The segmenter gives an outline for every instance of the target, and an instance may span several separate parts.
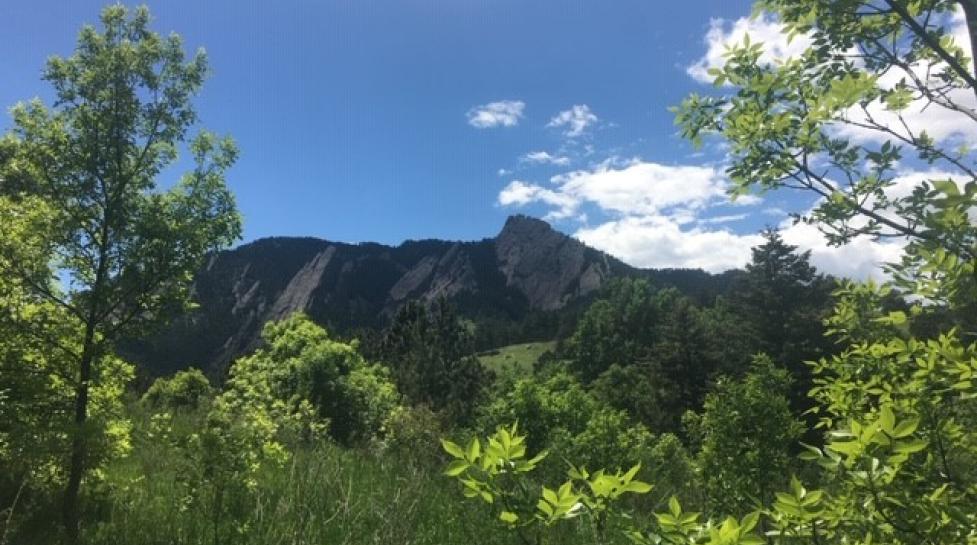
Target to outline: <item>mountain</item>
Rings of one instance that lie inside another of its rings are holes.
[[[162,374],[196,364],[216,376],[221,374],[231,360],[257,347],[262,324],[301,310],[331,330],[342,333],[365,328],[380,328],[406,301],[416,299],[429,302],[444,296],[454,302],[462,314],[478,323],[518,323],[530,316],[551,316],[589,299],[610,277],[649,276],[658,283],[675,285],[689,293],[706,290],[699,295],[710,297],[722,291],[725,281],[701,271],[650,271],[637,269],[553,229],[544,221],[520,215],[510,217],[497,237],[469,243],[435,240],[408,241],[396,247],[372,243],[348,244],[312,238],[265,238],[213,255],[194,280],[193,294],[198,307],[152,338],[126,343],[120,351],[151,374]]]

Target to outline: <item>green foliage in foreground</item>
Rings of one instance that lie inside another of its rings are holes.
[[[62,517],[67,543],[77,543],[80,521],[79,495],[85,479],[97,480],[103,459],[98,450],[116,431],[98,423],[97,388],[119,379],[113,345],[122,338],[141,335],[190,305],[190,281],[208,253],[238,240],[242,226],[223,176],[236,160],[237,149],[231,140],[205,132],[193,137],[188,134],[198,118],[192,103],[207,74],[206,56],[201,51],[187,59],[181,39],[175,34],[163,37],[151,30],[149,10],[116,4],[101,11],[100,28],[84,26],[70,57],[50,56],[42,76],[53,87],[53,102],[48,106],[39,99],[13,106],[11,129],[0,138],[0,298],[19,297],[11,309],[57,307],[57,328],[29,311],[12,315],[19,336],[32,346],[47,344],[48,357],[58,360],[57,399],[70,389],[71,404],[50,414],[59,432],[70,440],[70,451],[62,454],[63,502]],[[180,148],[188,148],[192,169],[165,190],[159,186],[158,176],[174,164]]]
[[[519,542],[498,520],[493,506],[482,502],[459,502],[457,484],[442,477],[441,470],[447,459],[442,452],[432,464],[429,453],[417,456],[405,450],[351,449],[326,441],[288,445],[291,455],[284,465],[264,465],[255,475],[256,488],[251,492],[242,490],[227,494],[227,510],[217,519],[209,507],[200,503],[193,489],[200,485],[186,475],[185,459],[172,441],[163,441],[150,422],[151,415],[136,408],[132,454],[107,466],[106,484],[91,492],[89,517],[84,539],[93,545],[319,545],[324,543],[406,545],[514,545]],[[550,529],[557,542],[569,545],[592,544],[590,530],[581,519]],[[175,414],[164,431],[172,439],[199,431],[206,416],[201,411]],[[609,534],[609,543],[623,545],[628,541],[620,532]],[[432,452],[441,448],[436,442],[425,446]],[[34,534],[38,542],[55,541],[45,539],[45,534]]]

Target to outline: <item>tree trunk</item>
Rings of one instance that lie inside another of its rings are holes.
[[[68,480],[63,500],[62,511],[66,545],[74,545],[79,543],[80,522],[79,509],[79,494],[81,481],[86,469],[87,439],[86,429],[88,401],[91,378],[92,363],[95,357],[95,339],[94,323],[90,322],[86,327],[84,343],[79,372],[79,381],[75,391],[74,425],[68,476]]]
[[[974,74],[977,75],[977,0],[958,0],[963,10],[970,40],[971,52],[971,68]]]

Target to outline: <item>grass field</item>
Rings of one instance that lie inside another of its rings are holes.
[[[480,361],[485,367],[494,371],[512,370],[522,374],[530,374],[535,363],[543,353],[555,347],[555,341],[547,341],[545,342],[534,342],[511,345],[480,353],[478,357]]]

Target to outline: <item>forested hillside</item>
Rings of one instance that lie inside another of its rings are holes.
[[[878,283],[828,275],[814,267],[812,253],[785,239],[786,224],[759,232],[745,268],[721,274],[635,268],[527,216],[512,216],[497,237],[476,242],[410,241],[396,247],[273,237],[238,246],[243,221],[226,180],[239,154],[233,141],[200,128],[195,103],[210,70],[204,52],[188,55],[178,34],[158,34],[147,9],[108,6],[96,26],[83,27],[72,55],[50,57],[42,74],[51,98],[13,105],[11,127],[0,139],[0,544],[363,544],[977,545],[977,163],[968,143],[913,131],[910,115],[932,110],[975,128],[977,4],[969,0],[760,0],[756,7],[804,44],[799,55],[775,63],[748,34],[708,72],[717,85],[708,93],[690,95],[673,110],[680,133],[695,144],[721,146],[732,197],[798,191],[814,203],[794,218],[840,248],[861,240],[900,241],[898,260],[886,264]],[[159,180],[174,169],[186,171],[175,185]],[[922,176],[899,176],[907,162]],[[875,136],[854,138],[852,126]]]
[[[476,348],[488,349],[528,340],[548,340],[567,335],[580,311],[609,280],[622,277],[646,278],[661,286],[676,286],[699,301],[708,302],[727,290],[736,272],[712,275],[699,270],[644,270],[631,267],[551,228],[546,222],[525,216],[511,216],[496,237],[476,242],[408,241],[396,247],[373,244],[352,245],[307,238],[263,239],[211,256],[190,287],[197,306],[160,333],[123,343],[123,353],[153,377],[196,366],[215,378],[223,378],[228,363],[259,346],[261,327],[268,321],[279,320],[295,312],[303,312],[319,324],[344,337],[368,335],[388,325],[398,310],[411,300],[430,305],[442,297],[452,302],[463,318],[473,322]]]

